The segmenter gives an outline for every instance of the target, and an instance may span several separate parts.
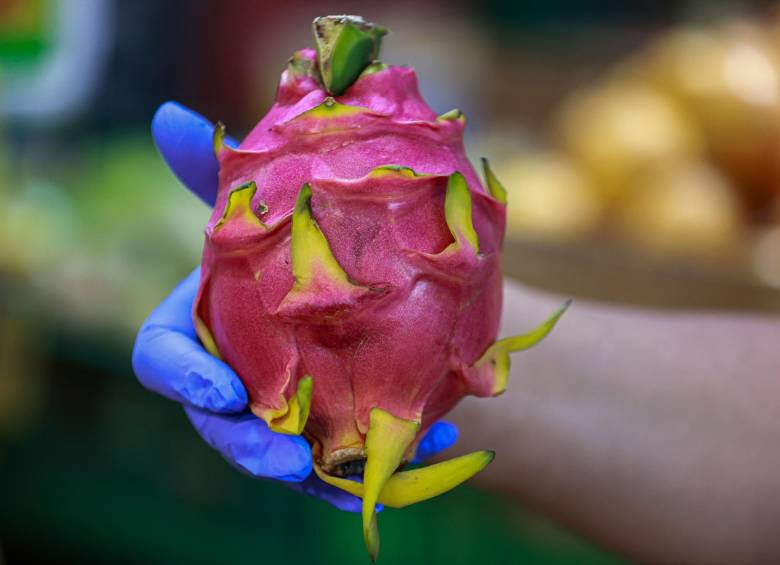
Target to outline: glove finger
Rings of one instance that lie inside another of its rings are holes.
[[[440,421],[432,425],[419,444],[414,458],[412,463],[418,463],[443,451],[456,443],[458,436],[458,430],[455,425],[447,422]]]
[[[152,120],[152,136],[160,153],[176,177],[191,191],[211,206],[215,203],[218,184],[219,165],[213,149],[213,124],[205,118],[175,102],[166,102],[159,107]]]
[[[136,340],[132,360],[134,370],[140,382],[147,388],[175,401],[216,412],[238,412],[246,409],[247,393],[239,378],[225,363],[206,352],[196,337],[191,316],[192,303],[197,289],[199,271],[197,269],[179,285],[173,292],[149,317],[140,330]]]
[[[220,413],[239,412],[245,410],[247,403],[247,393],[239,378],[227,365],[204,350],[199,342],[187,336],[160,326],[145,326],[139,333],[133,355],[133,367],[139,380],[145,387],[174,401]]]
[[[248,413],[237,415],[220,415],[185,406],[185,411],[191,423],[204,440],[230,463],[241,471],[254,477],[265,478],[297,483],[306,479],[312,472],[311,451],[305,439],[300,436],[285,435],[271,431],[263,421]]]

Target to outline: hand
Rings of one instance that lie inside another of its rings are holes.
[[[247,393],[240,379],[225,363],[206,352],[197,338],[191,316],[192,305],[198,286],[200,269],[196,270],[183,280],[144,323],[137,337],[133,354],[133,368],[140,382],[147,388],[184,405],[188,418],[203,439],[236,468],[254,477],[280,480],[297,490],[324,500],[341,509],[356,512],[361,510],[360,500],[319,480],[312,472],[311,450],[305,438],[275,433],[247,410]],[[214,155],[212,143],[213,126],[206,119],[170,101],[159,108],[152,122],[152,134],[160,153],[181,182],[210,206],[215,201],[218,181],[218,163]],[[430,429],[418,447],[415,463],[451,446],[457,440],[457,427],[440,421]]]

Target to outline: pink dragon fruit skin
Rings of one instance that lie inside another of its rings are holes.
[[[505,225],[505,207],[486,192],[465,155],[462,142],[463,119],[438,119],[420,97],[413,69],[391,67],[363,76],[327,110],[328,93],[308,76],[296,77],[285,70],[274,106],[236,150],[220,150],[220,190],[207,235],[196,315],[211,330],[222,357],[235,369],[247,385],[253,411],[260,417],[285,409],[285,398],[295,392],[298,378],[311,373],[315,383],[306,433],[321,444],[324,459],[339,448],[360,447],[368,427],[368,411],[377,405],[403,419],[421,420],[428,397],[448,379],[456,379],[495,341],[501,305],[500,247]],[[311,184],[311,210],[337,261],[353,282],[371,289],[345,298],[318,291],[314,304],[301,304],[295,313],[278,311],[294,284],[290,261],[290,222],[297,195],[305,183]],[[444,197],[449,174],[461,171],[472,193],[474,227],[479,237],[480,257],[462,253],[440,253],[454,241],[444,218]],[[250,181],[259,187],[251,200],[252,211],[265,210],[259,217],[267,229],[252,221],[220,226],[230,191]],[[400,165],[426,176],[388,169],[377,175],[377,167]],[[340,116],[341,105],[361,110]],[[314,50],[306,50],[301,55],[314,60]],[[323,116],[307,115],[318,106]]]
[[[316,470],[325,480],[364,496],[364,530],[368,544],[375,528],[374,504],[402,461],[408,459],[428,427],[454,407],[464,395],[490,396],[502,392],[508,371],[508,352],[532,345],[550,330],[560,313],[529,335],[496,342],[501,306],[500,255],[505,226],[505,194],[486,165],[487,189],[466,158],[462,139],[465,121],[458,111],[438,117],[421,98],[412,68],[372,64],[340,96],[331,95],[316,77],[317,52],[309,48],[296,54],[282,76],[273,107],[236,149],[222,144],[222,129],[214,139],[220,166],[218,198],[206,232],[200,290],[193,309],[196,327],[203,344],[232,367],[247,387],[252,412],[280,433],[303,433],[312,444]],[[356,470],[349,462],[366,460],[365,491],[335,477]],[[493,456],[485,454],[454,482],[458,483],[485,466]],[[397,439],[393,454],[376,455]]]

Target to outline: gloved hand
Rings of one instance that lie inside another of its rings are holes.
[[[273,433],[265,423],[247,411],[248,400],[246,390],[237,375],[225,363],[206,352],[197,338],[192,320],[192,306],[198,288],[200,271],[199,267],[180,283],[146,320],[138,334],[133,353],[133,368],[139,380],[145,387],[182,404],[190,421],[204,440],[236,468],[255,477],[280,480],[297,490],[324,500],[341,509],[356,512],[361,510],[360,500],[321,481],[312,471],[311,448],[303,437]],[[201,116],[173,102],[168,102],[159,108],[152,122],[152,135],[161,154],[180,181],[210,206],[215,202],[218,182],[218,164],[213,151],[213,125]],[[449,423],[437,422],[418,445],[415,463],[451,446],[457,440],[457,428]],[[227,139],[227,144],[236,145],[235,141]]]

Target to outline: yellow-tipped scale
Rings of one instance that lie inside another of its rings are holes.
[[[214,226],[214,234],[223,226],[230,222],[237,221],[244,221],[255,227],[265,230],[267,227],[257,216],[253,210],[251,203],[257,189],[255,182],[250,181],[237,187],[230,192],[227,203],[222,216]]]
[[[435,497],[451,490],[464,482],[486,467],[494,458],[494,452],[482,450],[425,467],[397,473],[389,478],[376,501],[389,507],[400,508]],[[364,484],[357,482],[325,474],[319,467],[315,466],[315,471],[323,481],[358,497],[364,497]]]
[[[293,120],[309,118],[327,119],[332,118],[342,118],[371,112],[367,108],[360,106],[354,106],[338,103],[334,97],[327,97],[323,102],[313,108],[302,113]]]
[[[334,282],[342,284],[346,287],[353,286],[347,275],[339,264],[333,254],[329,244],[313,217],[311,207],[312,190],[308,183],[303,185],[297,198],[293,214],[291,247],[292,269],[295,281],[293,292],[308,289],[317,275],[324,275]]]
[[[509,353],[528,349],[538,343],[548,335],[573,301],[568,300],[545,321],[530,332],[524,334],[501,339],[490,346],[478,361],[474,364],[474,368],[479,368],[489,363],[494,363],[495,377],[492,393],[495,396],[504,392],[506,388],[510,369],[510,362]]]
[[[300,435],[303,431],[309,416],[313,387],[313,382],[312,377],[307,375],[299,380],[296,392],[288,401],[287,410],[285,414],[272,420],[268,425],[271,430],[277,432],[292,435]]]
[[[464,177],[461,173],[457,172],[449,176],[445,199],[445,219],[449,229],[455,241],[454,246],[458,246],[468,245],[476,254],[479,250],[479,243],[478,236],[472,222],[472,203],[470,191]]]
[[[459,120],[465,123],[465,117],[462,111],[458,109],[453,109],[437,117],[437,120],[445,121],[450,120]]]
[[[226,130],[225,125],[221,122],[217,122],[215,125],[212,137],[212,141],[214,153],[218,157],[220,152],[225,145],[224,140],[226,134]]]
[[[271,430],[280,433],[291,435],[299,435],[303,432],[309,416],[313,389],[313,381],[311,376],[307,375],[298,380],[296,392],[287,400],[280,396],[281,409],[260,409],[253,406],[253,411],[259,418],[263,419]]]
[[[379,549],[379,534],[376,519],[375,505],[386,484],[402,462],[404,454],[412,443],[420,427],[418,422],[398,418],[380,408],[372,408],[369,417],[369,427],[365,441],[366,461],[364,473],[362,515],[364,540],[372,561],[376,560]]]
[[[197,335],[207,352],[218,359],[222,359],[221,355],[217,346],[215,339],[206,325],[196,313],[193,317],[194,324]]]
[[[503,184],[499,181],[490,167],[489,162],[486,158],[482,158],[483,170],[486,184],[490,193],[496,200],[502,204],[507,204],[507,192]]]
[[[426,174],[417,172],[410,167],[399,165],[389,164],[387,165],[380,165],[372,170],[367,174],[372,178],[381,178],[387,176],[401,176],[409,178],[415,178],[427,176]]]
[[[320,315],[332,321],[340,312],[348,311],[358,301],[365,298],[380,297],[383,293],[359,284],[352,280],[339,263],[333,252],[327,239],[313,216],[311,204],[312,196],[311,186],[307,183],[302,186],[296,201],[292,216],[290,252],[294,284],[280,304],[277,312],[283,315],[306,317],[310,320],[312,315]]]

